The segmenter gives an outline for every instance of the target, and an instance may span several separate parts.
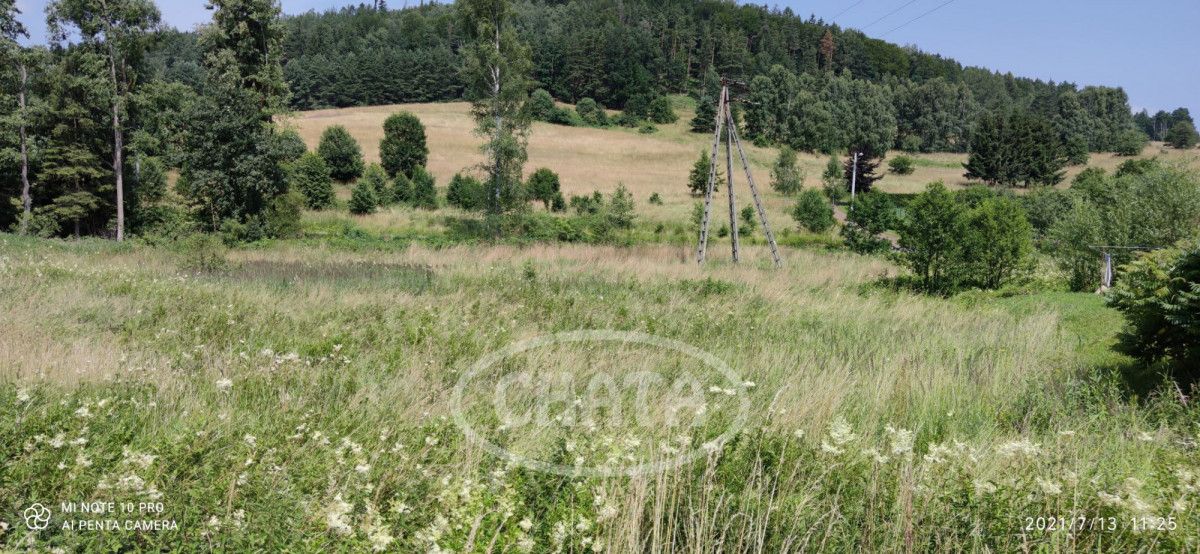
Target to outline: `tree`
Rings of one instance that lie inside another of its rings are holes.
[[[322,134],[317,151],[325,161],[329,168],[331,176],[337,181],[349,182],[360,177],[364,170],[364,160],[360,146],[343,125],[336,125],[328,128]]]
[[[906,210],[906,217],[900,228],[900,245],[903,250],[902,259],[905,265],[920,279],[922,288],[929,292],[946,293],[953,288],[960,256],[959,242],[963,239],[963,219],[965,208],[940,181],[930,185],[910,203]]]
[[[352,214],[359,215],[365,215],[373,213],[379,205],[378,197],[373,183],[371,183],[364,179],[360,179],[353,189],[349,205],[349,210]]]
[[[835,222],[833,210],[828,201],[822,193],[813,189],[809,189],[800,193],[796,206],[792,209],[792,217],[799,224],[801,228],[814,233],[826,233],[834,226]]]
[[[106,58],[109,79],[106,93],[110,98],[112,134],[112,167],[115,180],[116,202],[116,239],[123,242],[125,230],[125,188],[124,184],[125,118],[129,97],[135,85],[135,64],[147,46],[146,41],[160,23],[160,12],[151,0],[54,0],[46,7],[48,24],[56,40],[62,42],[66,40],[72,29],[77,32],[85,45],[103,53]]]
[[[1120,269],[1118,279],[1108,299],[1109,304],[1125,314],[1127,324],[1119,339],[1119,348],[1125,353],[1150,363],[1165,361],[1172,370],[1177,380],[1186,386],[1200,381],[1200,243],[1191,243],[1179,248],[1164,249],[1144,254],[1138,259]]]
[[[1136,156],[1141,154],[1149,142],[1149,137],[1140,131],[1135,129],[1127,129],[1114,135],[1110,143],[1112,151],[1121,156]]]
[[[1200,136],[1192,123],[1188,121],[1180,121],[1172,127],[1165,137],[1166,142],[1175,148],[1180,149],[1191,149],[1195,147],[1200,140]]]
[[[710,154],[702,151],[689,175],[688,188],[693,196],[703,196],[707,193],[707,189],[711,170],[712,170]],[[721,180],[721,172],[718,165],[716,178],[714,182],[713,191],[716,192],[719,188],[719,184]]]
[[[795,151],[789,147],[785,146],[780,149],[777,159],[771,170],[772,179],[771,186],[780,193],[788,195],[796,194],[802,190],[805,177],[804,172],[797,166],[797,156]]]
[[[282,163],[291,163],[296,161],[308,151],[307,146],[302,137],[295,130],[287,129],[276,134],[275,137],[278,145],[277,147]]]
[[[330,174],[328,166],[323,157],[315,153],[307,153],[290,167],[290,184],[291,188],[303,194],[310,209],[319,210],[327,208],[333,204],[334,198],[333,180]]]
[[[634,201],[632,195],[623,183],[618,186],[616,191],[612,194],[608,208],[605,213],[607,219],[611,226],[618,229],[631,229],[636,218]]]
[[[842,229],[842,234],[851,250],[860,253],[877,253],[890,249],[890,241],[879,236],[896,225],[895,207],[889,195],[877,192],[858,195],[850,207],[846,224]]]
[[[392,181],[391,193],[390,198],[394,203],[408,203],[412,202],[413,196],[413,184],[411,179],[403,173],[398,173]]]
[[[438,205],[438,197],[435,179],[429,172],[422,167],[418,167],[413,173],[412,182],[412,190],[410,200],[412,207],[431,210],[437,209]]]
[[[912,157],[901,155],[903,156],[897,156],[889,160],[888,164],[891,172],[900,175],[912,175],[915,171],[915,163]]]
[[[19,38],[28,37],[28,31],[16,17],[21,13],[13,0],[0,0],[0,63],[14,63],[18,73],[17,91],[18,101],[16,114],[18,131],[20,164],[22,213],[19,230],[22,235],[27,234],[30,220],[32,216],[32,202],[27,124],[27,107],[28,69],[24,56],[24,52],[18,42]]]
[[[388,175],[393,177],[401,172],[409,176],[418,167],[423,167],[427,164],[429,152],[425,127],[417,116],[408,112],[400,112],[389,117],[384,124],[384,137],[380,144],[380,155],[382,164]]]
[[[716,106],[714,100],[708,96],[703,96],[698,100],[697,109],[694,118],[690,121],[691,131],[697,133],[714,133],[716,121]]]
[[[576,111],[584,123],[591,126],[600,127],[608,126],[609,122],[605,108],[593,99],[589,98],[583,98],[576,104]]]
[[[482,148],[487,158],[490,190],[490,211],[496,214],[523,204],[521,185],[522,170],[527,157],[526,146],[530,120],[525,104],[529,89],[530,56],[528,47],[520,42],[510,21],[514,13],[508,0],[458,0],[457,5],[470,43],[464,46],[466,91],[465,95],[471,103],[477,133],[489,138]]]
[[[980,179],[990,184],[1011,185],[1053,185],[1062,181],[1067,160],[1058,134],[1044,118],[1025,113],[991,114],[982,118],[974,134],[968,163],[964,165],[967,178]]]
[[[965,214],[960,246],[962,250],[963,284],[989,289],[997,289],[1016,273],[1032,250],[1032,227],[1019,203],[1010,196],[995,196],[986,200]]]
[[[530,115],[534,120],[541,121],[550,121],[557,107],[551,94],[544,89],[539,88],[531,94],[528,104],[528,108]]]
[[[455,175],[450,182],[447,193],[447,203],[451,206],[470,211],[483,210],[487,205],[487,193],[482,182],[472,176],[460,174]]]
[[[678,121],[679,117],[675,113],[670,99],[664,96],[660,96],[652,101],[648,107],[647,117],[652,122],[658,124],[672,124]]]
[[[379,206],[384,206],[392,204],[396,201],[389,186],[389,181],[387,173],[381,165],[372,163],[366,167],[363,176],[360,180],[360,183],[366,183],[374,193],[376,198],[376,204]]]
[[[875,183],[883,178],[877,171],[882,162],[882,156],[871,151],[867,150],[858,151],[857,165],[855,155],[856,151],[852,150],[844,163],[843,173],[844,181],[849,192],[849,187],[854,187],[858,194],[871,192]]]
[[[560,179],[556,173],[547,168],[540,168],[529,177],[526,187],[530,195],[531,199],[543,202],[544,206],[547,211],[551,210],[553,204],[557,201],[561,201],[562,197]]]

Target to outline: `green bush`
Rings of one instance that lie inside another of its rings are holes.
[[[635,212],[635,204],[632,195],[624,184],[619,184],[618,188],[612,195],[608,206],[606,215],[608,220],[614,228],[627,230],[633,228],[633,223],[636,217]]]
[[[368,165],[360,182],[364,182],[371,188],[375,195],[377,200],[377,206],[383,206],[392,204],[396,201],[393,196],[393,191],[389,184],[389,179],[385,169],[379,164],[372,164]]]
[[[336,125],[326,129],[323,133],[318,148],[318,152],[328,166],[330,175],[336,180],[342,182],[350,182],[360,177],[364,170],[364,161],[360,146],[344,126]]]
[[[799,193],[803,188],[805,177],[803,170],[798,167],[796,151],[784,145],[780,150],[771,172],[772,179],[771,184],[772,188],[782,194],[791,195]]]
[[[897,221],[895,205],[889,195],[877,191],[859,195],[851,205],[847,215],[847,223],[842,229],[842,235],[850,249],[859,253],[878,253],[890,249],[891,243],[886,239],[880,237],[881,234],[893,228]]]
[[[1200,135],[1193,124],[1188,121],[1179,121],[1170,129],[1165,137],[1165,141],[1176,149],[1190,149],[1195,148],[1200,139]]]
[[[349,212],[356,215],[365,215],[373,213],[379,205],[379,201],[375,186],[371,183],[364,179],[360,179],[353,189],[349,205]]]
[[[1141,154],[1149,142],[1149,137],[1141,131],[1130,129],[1122,132],[1115,137],[1114,148],[1114,152],[1119,155],[1124,156],[1136,156]]]
[[[947,292],[955,286],[956,274],[962,251],[959,244],[962,240],[965,206],[940,181],[931,184],[907,206],[905,219],[900,226],[900,245],[903,250],[901,260],[916,276],[924,290],[931,292]]]
[[[1142,255],[1136,260],[1120,269],[1119,278],[1108,299],[1109,304],[1125,314],[1128,325],[1120,336],[1119,347],[1123,352],[1148,362],[1165,361],[1173,370],[1177,379],[1187,385],[1200,381],[1200,243],[1194,242],[1183,248],[1165,249]]]
[[[180,248],[182,256],[181,267],[185,272],[212,273],[226,268],[228,264],[226,257],[226,249],[222,242],[217,236],[210,234],[194,234],[183,241]]]
[[[690,193],[694,196],[703,196],[706,194],[711,170],[711,161],[709,152],[702,151],[699,157],[695,163],[689,175],[688,186]],[[718,166],[717,173],[717,177],[715,181],[713,191],[714,193],[718,191],[721,178],[720,168]]]
[[[301,216],[306,200],[304,195],[296,191],[289,191],[288,193],[278,196],[272,200],[265,213],[265,222],[268,235],[275,238],[285,239],[299,237],[302,233]]]
[[[399,112],[389,117],[384,124],[384,137],[380,144],[380,154],[382,165],[390,177],[402,174],[411,176],[416,167],[424,167],[428,160],[428,149],[425,127],[417,116],[408,112]]]
[[[795,207],[792,211],[792,216],[802,229],[815,233],[827,233],[835,224],[834,212],[827,199],[823,193],[810,189],[802,192]]]
[[[831,202],[838,203],[845,201],[849,194],[848,187],[841,162],[835,157],[830,157],[823,172],[822,177],[823,190]]]
[[[438,208],[438,198],[435,179],[424,167],[418,167],[413,171],[412,186],[412,190],[410,202],[413,207],[432,210]]]
[[[646,93],[632,95],[626,103],[623,114],[633,121],[649,119],[650,113],[650,106],[654,99],[653,95]]]
[[[411,203],[413,198],[413,184],[411,179],[404,173],[398,173],[392,181],[391,194],[391,199],[396,203]]]
[[[307,153],[289,167],[290,189],[300,193],[305,197],[307,206],[311,209],[318,210],[327,208],[333,204],[334,198],[333,182],[327,165],[323,157],[315,153]]]
[[[584,98],[577,103],[576,107],[576,111],[582,121],[587,125],[595,127],[607,127],[609,123],[607,114],[603,106],[591,98]]]
[[[297,131],[291,129],[287,129],[274,134],[276,150],[282,163],[292,163],[308,152],[307,145]]]
[[[1022,205],[1037,236],[1045,236],[1053,225],[1065,216],[1072,208],[1072,197],[1070,192],[1060,189],[1049,187],[1042,187],[1033,190],[1030,194],[1020,197]]]
[[[999,288],[1023,266],[1032,250],[1032,228],[1017,199],[1006,196],[997,196],[964,213],[961,234],[958,244],[961,254],[960,260],[962,271],[959,281],[963,285],[995,290]]]
[[[452,179],[447,190],[447,203],[451,206],[470,211],[479,211],[485,209],[487,205],[487,195],[486,190],[482,182],[472,176],[460,174],[456,174]]]
[[[527,104],[530,116],[535,120],[540,121],[549,121],[554,113],[556,106],[553,98],[549,92],[543,89],[537,89],[531,94]]]
[[[899,175],[910,175],[915,172],[915,163],[914,159],[908,156],[901,155],[890,159],[888,163],[892,173]]]
[[[652,193],[647,202],[651,205],[661,206],[664,205],[664,201],[659,193],[655,192],[656,193]]]
[[[558,175],[553,171],[547,168],[540,168],[528,177],[526,187],[529,195],[532,200],[541,201],[544,205],[547,211],[551,210],[556,200],[562,198],[560,179]]]
[[[643,122],[638,128],[639,134],[647,135],[652,134],[658,132],[658,128],[650,122]]]
[[[672,104],[669,98],[664,96],[660,96],[652,101],[648,106],[647,117],[651,122],[658,124],[672,124],[680,120],[673,108]]]

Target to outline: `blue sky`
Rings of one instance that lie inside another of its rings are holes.
[[[961,62],[1030,77],[1087,84],[1122,86],[1129,92],[1134,109],[1169,110],[1183,105],[1200,117],[1200,0],[953,0],[946,4],[947,0],[761,0],[752,3],[789,8],[806,17],[811,13],[828,21],[836,16],[838,25],[862,29],[869,35],[951,57]],[[158,0],[167,23],[186,29],[208,19],[203,0]],[[26,23],[37,37],[44,37],[43,10],[46,0],[18,0]],[[284,11],[294,13],[349,4],[343,0],[283,0]],[[389,0],[393,8],[403,7],[405,0]]]

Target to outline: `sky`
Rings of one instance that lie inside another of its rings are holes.
[[[791,9],[805,18],[810,14],[842,26],[863,30],[867,35],[950,57],[966,65],[979,66],[1027,77],[1086,85],[1121,86],[1129,93],[1134,110],[1172,110],[1183,105],[1200,118],[1200,0],[756,0],[751,3]],[[166,22],[178,28],[189,29],[210,18],[202,0],[157,0]],[[43,9],[47,0],[17,0],[35,40],[45,40]],[[363,1],[327,0],[281,0],[285,13],[299,13],[312,9],[321,10]],[[405,0],[390,0],[391,8],[404,7]]]

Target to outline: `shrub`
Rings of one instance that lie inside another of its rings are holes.
[[[745,236],[750,236],[757,230],[758,222],[756,209],[752,206],[744,206],[740,212],[740,228],[744,233]]]
[[[955,284],[957,266],[961,256],[960,242],[962,238],[965,207],[940,181],[931,184],[907,206],[906,217],[900,227],[900,245],[904,250],[900,260],[916,275],[925,290],[931,292],[948,292]]]
[[[308,151],[306,144],[297,131],[290,129],[286,129],[274,135],[275,139],[275,148],[281,163],[291,163],[297,160]]]
[[[384,124],[384,137],[380,144],[380,155],[382,164],[389,176],[395,176],[402,173],[411,176],[414,170],[427,164],[429,151],[427,146],[426,129],[418,117],[408,112],[400,112],[389,117]]]
[[[576,107],[576,111],[582,121],[587,125],[597,127],[604,127],[609,124],[607,114],[603,106],[591,98],[584,98],[577,103]]]
[[[620,184],[617,189],[612,195],[607,210],[607,219],[614,228],[621,229],[632,229],[635,216],[635,207],[632,195],[624,184]]]
[[[364,170],[364,163],[361,148],[345,127],[340,125],[336,125],[326,129],[322,135],[318,149],[318,152],[327,165],[331,176],[336,180],[342,182],[348,182],[359,178]]]
[[[664,205],[664,201],[659,193],[656,192],[651,194],[647,202],[652,205],[660,206]]]
[[[185,240],[181,245],[182,257],[181,268],[186,271],[192,272],[209,273],[219,271],[227,267],[228,263],[225,256],[226,249],[222,242],[217,236],[210,234],[195,234]]]
[[[797,154],[791,147],[783,146],[780,151],[771,171],[771,185],[774,190],[786,195],[792,195],[800,192],[803,187],[805,177],[804,172],[797,166]]]
[[[1021,197],[1022,205],[1037,236],[1045,236],[1053,225],[1067,214],[1072,208],[1071,192],[1049,187],[1036,188],[1032,193]]]
[[[451,206],[470,211],[476,211],[483,210],[487,204],[486,190],[482,182],[472,176],[460,174],[456,174],[450,182],[447,193],[447,202]]]
[[[652,101],[648,107],[647,118],[652,122],[658,124],[672,124],[678,121],[679,117],[675,113],[669,97],[661,96]]]
[[[637,120],[649,119],[650,115],[650,107],[654,99],[652,95],[643,93],[631,96],[627,102],[623,113],[631,119],[636,121]]]
[[[389,186],[389,181],[388,176],[385,170],[380,164],[372,164],[368,165],[360,182],[365,182],[373,191],[377,200],[377,206],[384,206],[394,203],[393,192]]]
[[[1191,149],[1195,147],[1200,140],[1200,135],[1193,124],[1188,121],[1179,121],[1170,129],[1165,137],[1165,141],[1176,149]]]
[[[334,193],[333,182],[327,165],[323,157],[315,153],[306,153],[289,168],[291,190],[297,191],[305,197],[307,206],[311,209],[316,210],[324,209],[332,205],[334,200]]]
[[[413,198],[413,186],[412,181],[408,176],[403,173],[398,173],[392,181],[391,194],[391,199],[396,203],[411,203]]]
[[[859,253],[876,253],[889,250],[890,242],[879,235],[894,227],[896,220],[895,207],[889,195],[877,192],[871,192],[859,195],[851,205],[847,217],[847,223],[841,231],[849,249]]]
[[[582,122],[576,113],[564,108],[559,107],[555,107],[548,118],[546,122],[566,126],[580,126]]]
[[[1176,378],[1187,385],[1200,381],[1200,243],[1193,243],[1181,249],[1165,249],[1142,255],[1135,261],[1121,268],[1118,281],[1109,297],[1109,304],[1125,314],[1128,325],[1120,335],[1119,346],[1123,352],[1148,362],[1166,361],[1174,371]]]
[[[702,196],[706,194],[711,170],[710,153],[702,151],[689,175],[688,187],[690,192],[693,196]],[[717,172],[717,176],[713,190],[715,193],[719,189],[719,185],[721,178],[719,166]]]
[[[1114,148],[1114,152],[1121,156],[1136,156],[1141,154],[1149,142],[1149,137],[1141,131],[1132,129],[1120,133],[1115,137]]]
[[[998,196],[985,201],[978,206],[965,212],[960,239],[962,273],[959,279],[963,284],[988,289],[997,289],[1016,273],[1032,250],[1032,227],[1016,199],[1006,196]]]
[[[283,239],[300,237],[302,231],[301,220],[302,211],[306,201],[305,196],[294,190],[274,198],[269,205],[265,213],[265,219],[266,229],[269,236]]]
[[[604,199],[602,194],[598,190],[590,196],[572,196],[569,201],[569,205],[578,215],[599,214],[604,208]]]
[[[435,179],[424,167],[418,167],[413,171],[412,184],[412,189],[410,202],[413,207],[432,210],[438,208],[438,199]]]
[[[643,122],[638,128],[639,134],[647,135],[656,133],[658,130],[656,126],[651,123],[647,122]]]
[[[801,192],[797,203],[792,212],[792,216],[802,229],[815,233],[826,233],[834,226],[835,222],[833,210],[825,196],[816,190],[811,189]]]
[[[547,211],[550,211],[555,200],[562,197],[560,180],[559,175],[547,168],[540,168],[533,173],[527,180],[527,189],[532,200],[542,201]]]
[[[364,179],[360,179],[352,191],[352,195],[349,204],[349,212],[356,215],[364,215],[373,213],[379,204],[379,200],[376,191],[375,186]]]
[[[901,155],[893,158],[888,162],[891,172],[900,175],[912,175],[915,171],[915,162],[913,158]]]
[[[1069,288],[1074,291],[1093,291],[1100,285],[1101,271],[1100,253],[1090,248],[1105,241],[1102,235],[1104,223],[1100,210],[1093,203],[1078,197],[1073,200],[1071,209],[1051,227],[1048,233],[1049,242],[1052,246],[1051,251],[1057,265],[1067,273]]]
[[[530,115],[533,119],[540,121],[549,121],[554,113],[556,106],[553,98],[548,91],[541,89],[537,89],[531,94],[527,104]]]
[[[830,157],[823,172],[822,177],[823,190],[830,201],[837,203],[844,201],[848,195],[848,186],[846,181],[841,163],[836,157]]]

